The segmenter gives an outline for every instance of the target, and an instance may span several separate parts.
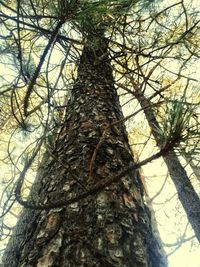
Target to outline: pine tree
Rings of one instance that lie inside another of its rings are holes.
[[[141,182],[135,171],[127,171],[118,183],[110,183],[109,179],[113,179],[128,166],[133,164],[133,160],[123,124],[119,123],[123,118],[113,80],[112,71],[107,53],[107,41],[98,30],[95,35],[89,36],[82,52],[78,69],[78,76],[72,92],[72,97],[68,105],[64,124],[56,142],[55,147],[49,156],[41,176],[36,181],[34,190],[27,203],[21,203],[26,207],[16,228],[15,235],[11,240],[4,257],[4,266],[11,266],[106,266],[166,266],[157,242],[152,233],[150,217],[148,210],[144,203]],[[77,199],[71,204],[66,206],[64,201],[70,197]],[[83,198],[77,197],[92,189],[89,195]]]
[[[182,165],[173,148],[168,154],[163,156],[164,161],[167,166],[169,173],[177,191],[179,199],[187,215],[188,219],[193,229],[198,240],[200,241],[200,216],[199,212],[200,206],[200,201],[199,197],[194,188],[188,176],[186,171]],[[167,140],[163,140],[160,134],[163,130],[155,116],[154,112],[152,108],[152,103],[146,98],[142,92],[138,90],[134,94],[136,98],[144,109],[145,116],[151,129],[151,131],[155,139],[158,146],[162,149],[163,143]],[[168,142],[174,142],[173,139],[178,145],[182,140],[182,131],[184,131],[184,127],[189,127],[187,119],[189,111],[185,113],[181,103],[179,105],[180,110],[174,110],[173,113],[176,112],[178,113],[173,117],[178,118],[176,125],[174,125],[174,130],[173,135],[171,132],[171,136],[167,136],[167,133],[164,134],[168,137]],[[185,120],[184,125],[178,123],[179,121],[182,122]],[[164,129],[165,131],[168,129]]]
[[[0,14],[6,35],[3,50],[13,61],[17,79],[12,83],[3,85],[0,93],[12,103],[8,110],[19,128],[26,134],[30,133],[35,121],[39,120],[39,127],[35,126],[35,132],[42,127],[44,133],[34,148],[32,144],[24,157],[25,165],[18,179],[14,178],[5,207],[5,214],[16,200],[24,207],[5,252],[3,259],[3,266],[89,266],[143,266],[156,267],[167,266],[166,260],[159,242],[154,235],[151,213],[145,202],[143,185],[137,170],[143,165],[163,155],[172,175],[176,175],[171,159],[179,160],[173,150],[177,142],[170,138],[164,145],[158,142],[158,124],[155,136],[161,151],[141,162],[135,161],[129,144],[124,122],[133,116],[123,117],[117,92],[118,80],[124,82],[125,91],[133,95],[133,91],[137,93],[135,97],[139,100],[142,108],[134,114],[144,111],[148,121],[153,118],[155,127],[156,119],[150,109],[152,103],[144,103],[147,99],[138,98],[139,88],[148,84],[151,92],[151,77],[144,77],[143,68],[149,67],[152,74],[154,69],[153,63],[157,67],[165,57],[182,59],[176,46],[185,46],[189,55],[184,61],[183,66],[197,54],[192,34],[198,27],[198,22],[188,21],[183,3],[179,2],[155,13],[154,1],[110,1],[106,0],[96,1],[59,0],[55,1],[22,1],[1,2]],[[26,182],[25,176],[40,151],[46,149],[28,198],[22,193]],[[178,30],[173,32],[173,24],[166,27],[161,21],[176,5],[181,7],[181,24]],[[139,87],[131,91],[125,84],[129,76],[134,78],[134,73],[138,74]],[[64,57],[57,66],[51,63],[52,54],[57,45]],[[182,193],[187,180],[183,177],[182,182],[178,181],[177,189],[180,199],[186,200]],[[63,90],[67,96],[63,104],[59,104],[60,98],[59,93]],[[192,218],[191,223],[198,232],[196,220]],[[153,81],[154,85],[160,85],[162,79]],[[151,26],[156,23],[155,32],[151,31]],[[186,20],[184,29],[182,23],[182,16]],[[180,69],[176,79],[182,78]],[[53,73],[58,68],[56,81]],[[76,71],[68,78],[73,67]],[[191,189],[187,196],[191,199]],[[193,205],[198,208],[198,200]],[[139,84],[142,76],[144,83]],[[151,5],[153,11],[148,14]],[[149,34],[145,40],[145,31]],[[138,64],[140,56],[142,63]],[[188,210],[187,202],[184,207]]]

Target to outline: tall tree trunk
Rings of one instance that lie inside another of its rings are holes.
[[[178,196],[181,203],[187,215],[189,221],[194,231],[197,238],[200,242],[200,200],[197,193],[194,189],[188,176],[185,170],[181,164],[175,152],[171,150],[167,155],[163,156],[164,161],[166,164],[171,178],[177,190]],[[151,107],[151,102],[146,98],[142,92],[138,90],[134,94],[140,104],[143,109],[144,107],[144,112],[152,133],[156,141],[158,146],[161,148],[163,144],[159,138],[157,131],[160,127],[158,122]]]
[[[152,233],[149,212],[143,201],[142,185],[136,173],[132,171],[125,175],[120,182],[106,187],[102,191],[67,206],[45,210],[24,209],[18,224],[4,256],[4,266],[15,267],[45,266],[74,267],[82,266],[87,267],[160,267],[166,266],[165,260],[162,256],[160,248]],[[82,192],[102,179],[115,176],[133,161],[125,129],[122,123],[112,124],[122,118],[118,97],[116,93],[112,71],[107,52],[107,39],[93,36],[84,47],[80,60],[77,79],[68,106],[64,125],[57,139],[54,150],[43,165],[43,169],[38,176],[30,197],[33,202],[39,199],[41,203],[53,203],[57,200],[75,196]]]

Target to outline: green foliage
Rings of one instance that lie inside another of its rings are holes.
[[[79,5],[79,1],[75,0],[58,0],[56,1],[49,1],[47,5],[47,9],[49,10],[50,14],[53,14],[64,20],[72,18],[76,12]]]
[[[82,1],[77,13],[75,17],[74,16],[74,21],[79,23],[81,30],[88,32],[92,30],[93,29],[100,29],[104,30],[109,26],[110,26],[117,21],[116,20],[119,16],[127,14],[128,11],[131,7],[135,1],[129,0],[122,0],[114,1],[103,0],[99,1]]]
[[[160,124],[161,126],[161,130],[158,130],[158,134],[159,134],[164,146],[167,144],[172,144],[179,149],[184,149],[182,148],[188,146],[190,141],[200,137],[199,125],[196,113],[197,109],[197,105],[189,104],[184,96],[180,99],[168,99],[165,111],[165,115],[163,116]]]

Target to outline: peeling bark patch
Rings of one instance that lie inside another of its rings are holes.
[[[58,230],[60,226],[60,216],[58,212],[53,212],[48,215],[46,222],[45,222],[45,218],[44,221],[45,223],[44,224],[41,228],[37,236],[37,244],[39,245],[45,244],[47,239],[51,239],[51,237],[55,235]]]
[[[116,249],[109,249],[109,253],[111,258],[116,261],[116,260],[124,257],[123,252],[121,249],[117,248],[118,249],[114,248]]]
[[[142,203],[142,198],[140,193],[137,188],[132,186],[131,190],[130,190],[132,195],[135,200],[137,200],[137,201],[139,204]]]
[[[102,250],[103,248],[103,238],[101,237],[100,236],[97,240],[97,246],[98,250]]]
[[[121,228],[117,225],[111,225],[107,227],[106,232],[106,237],[108,241],[112,244],[117,244],[119,241],[121,237],[122,233]]]
[[[85,121],[87,122],[82,122],[81,127],[82,132],[87,132],[91,130],[92,130],[92,123],[89,121]]]
[[[75,211],[78,211],[79,210],[78,203],[76,202],[74,203],[69,205],[69,207]]]
[[[98,207],[99,206],[106,206],[107,204],[107,198],[106,193],[103,193],[103,192],[99,194],[97,198]]]
[[[129,208],[136,208],[136,206],[134,202],[133,197],[129,194],[125,194],[127,193],[123,194],[123,199],[125,206],[127,206]]]
[[[65,183],[63,187],[63,191],[67,191],[65,192],[69,191],[70,187],[71,186],[67,183]]]
[[[135,212],[133,215],[136,222],[140,221],[139,220],[138,216]]]
[[[37,267],[53,267],[56,260],[59,255],[60,248],[62,244],[62,235],[60,230],[56,238],[52,239],[46,247],[43,253],[43,256],[38,260]]]
[[[60,221],[60,217],[58,213],[54,213],[49,215],[47,224],[46,229],[47,230],[55,229],[58,225]]]
[[[83,249],[82,251],[81,249],[80,254],[80,259],[82,263],[86,262],[87,258]]]

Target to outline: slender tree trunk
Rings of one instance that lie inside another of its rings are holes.
[[[4,266],[15,267],[28,267],[32,266],[87,267],[162,267],[166,265],[158,244],[152,233],[149,212],[143,201],[143,192],[142,185],[136,173],[132,171],[124,176],[119,183],[108,186],[103,190],[95,195],[85,198],[70,205],[49,210],[24,209],[18,224],[4,256]],[[118,98],[114,85],[111,66],[107,54],[107,39],[97,37],[89,39],[83,50],[78,69],[78,76],[72,92],[72,98],[69,102],[64,125],[58,137],[54,150],[46,162],[33,188],[30,198],[34,201],[39,199],[43,203],[53,203],[57,200],[72,197],[82,192],[92,185],[103,179],[114,176],[128,166],[133,161],[124,126],[120,123],[112,124],[122,119]]]
[[[197,163],[195,163],[191,156],[183,154],[184,155],[182,155],[191,168],[194,174],[198,180],[199,182],[200,180],[200,167],[199,162]]]
[[[187,215],[189,221],[194,231],[197,238],[200,242],[200,200],[196,192],[193,187],[189,178],[185,170],[181,164],[175,152],[171,150],[171,152],[164,156],[163,157],[165,163],[166,163],[169,173],[174,184],[177,190],[178,196],[181,203]],[[158,146],[161,148],[163,144],[159,138],[157,132],[160,127],[158,122],[151,107],[151,102],[146,99],[144,95],[140,90],[134,93],[142,108],[144,108],[144,112],[147,120]]]

